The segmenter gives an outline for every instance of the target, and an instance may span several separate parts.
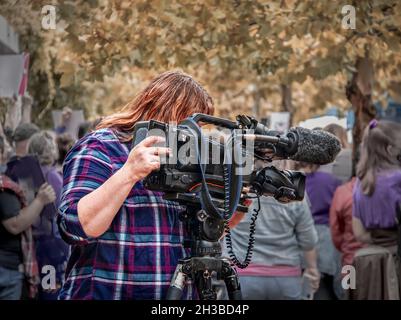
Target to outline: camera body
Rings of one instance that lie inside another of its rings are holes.
[[[259,170],[254,170],[253,156],[270,147],[268,143],[257,143],[250,147],[245,145],[245,140],[241,138],[241,134],[248,134],[255,131],[243,122],[234,122],[224,119],[200,114],[196,114],[192,123],[199,119],[204,124],[213,124],[232,132],[236,131],[236,141],[231,141],[240,145],[240,158],[245,159],[248,155],[252,161],[252,170],[238,170],[235,174],[233,169],[241,169],[244,163],[237,164],[234,158],[232,143],[222,143],[218,137],[205,139],[187,120],[177,125],[164,123],[152,120],[137,123],[134,128],[133,147],[149,135],[157,135],[165,138],[165,142],[161,146],[170,148],[174,153],[170,156],[162,159],[160,170],[151,173],[144,181],[145,187],[150,190],[164,192],[166,199],[174,200],[186,204],[190,195],[195,195],[202,190],[202,178],[205,179],[213,202],[221,209],[225,195],[224,190],[225,182],[224,167],[229,166],[233,176],[241,174],[242,192],[246,194],[253,193],[259,195],[272,196],[282,202],[298,201],[304,199],[305,177],[303,173],[291,171],[281,171],[271,165]],[[252,127],[261,126],[256,124],[254,119],[247,117],[245,119],[252,119]],[[246,212],[246,208],[239,205],[238,209]],[[264,127],[264,133],[268,134],[268,130]],[[200,169],[201,164],[203,168],[203,173]],[[195,201],[200,198],[192,197]],[[245,116],[239,116],[240,120]],[[226,161],[231,158],[232,162]]]
[[[181,260],[176,271],[180,276],[174,276],[168,294],[170,300],[179,297],[183,284],[180,280],[185,273],[195,280],[202,296],[207,296],[211,293],[209,280],[204,280],[205,270],[215,270],[219,277],[223,277],[233,292],[239,292],[239,285],[232,264],[244,269],[250,263],[253,249],[256,218],[260,209],[254,209],[251,218],[248,248],[243,262],[239,261],[232,249],[231,235],[229,221],[234,212],[248,212],[248,208],[242,200],[263,196],[272,196],[279,201],[285,203],[304,199],[305,175],[299,172],[282,171],[273,166],[267,166],[259,170],[254,169],[254,156],[265,161],[271,161],[271,158],[262,158],[267,148],[280,156],[293,154],[297,140],[296,134],[290,134],[282,138],[248,116],[237,116],[237,122],[202,114],[195,114],[177,125],[153,121],[137,122],[134,128],[132,148],[147,137],[155,135],[164,137],[165,141],[160,147],[169,147],[172,151],[172,156],[162,156],[159,170],[153,172],[144,179],[144,185],[147,189],[164,193],[164,199],[178,202],[183,205],[183,211],[178,215],[187,231],[183,246],[190,249],[190,256]],[[213,124],[228,131],[224,136],[227,141],[220,136],[205,138],[204,131],[199,127],[200,122],[204,124]],[[222,252],[220,240],[224,234],[231,262],[221,257]]]

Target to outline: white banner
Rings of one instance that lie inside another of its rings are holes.
[[[269,129],[281,132],[285,132],[288,131],[290,124],[290,113],[288,112],[274,112],[270,114],[270,122]]]
[[[29,62],[29,54],[20,54],[18,55],[0,55],[0,97],[7,97],[12,98],[13,96],[24,95],[27,87],[28,74]]]

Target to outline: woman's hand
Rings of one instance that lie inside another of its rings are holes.
[[[132,182],[136,182],[141,180],[148,176],[151,172],[160,168],[160,156],[163,155],[171,154],[171,149],[164,147],[155,147],[154,144],[163,142],[166,140],[162,137],[155,136],[151,136],[146,138],[133,148],[130,153],[126,162],[123,167],[129,178]]]
[[[84,232],[89,237],[95,238],[101,236],[110,226],[115,216],[132,189],[133,185],[147,176],[153,171],[160,168],[160,156],[170,153],[169,149],[164,147],[154,147],[154,144],[164,142],[165,138],[154,136],[150,136],[144,140],[131,150],[127,160],[120,170],[118,170],[99,187],[80,199],[78,203],[78,217]]]

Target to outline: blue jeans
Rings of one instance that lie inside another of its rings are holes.
[[[19,300],[21,297],[23,281],[23,274],[17,270],[8,269],[0,266],[0,300]]]
[[[243,300],[297,300],[301,299],[302,291],[302,278],[297,276],[289,277],[266,276],[262,277],[258,276],[239,276]]]

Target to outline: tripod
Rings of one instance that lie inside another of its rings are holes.
[[[228,295],[230,300],[242,300],[239,282],[236,271],[228,259],[221,257],[222,251],[219,240],[223,234],[224,230],[224,220],[212,217],[208,213],[201,209],[198,199],[195,199],[186,194],[177,194],[174,201],[185,202],[187,209],[180,215],[180,220],[184,222],[186,230],[188,231],[189,239],[184,242],[184,247],[191,248],[191,256],[180,259],[173,276],[167,294],[167,300],[180,300],[188,279],[192,280],[199,296],[200,300],[217,300],[217,294],[212,284],[212,276],[215,272],[218,280],[224,280]]]

